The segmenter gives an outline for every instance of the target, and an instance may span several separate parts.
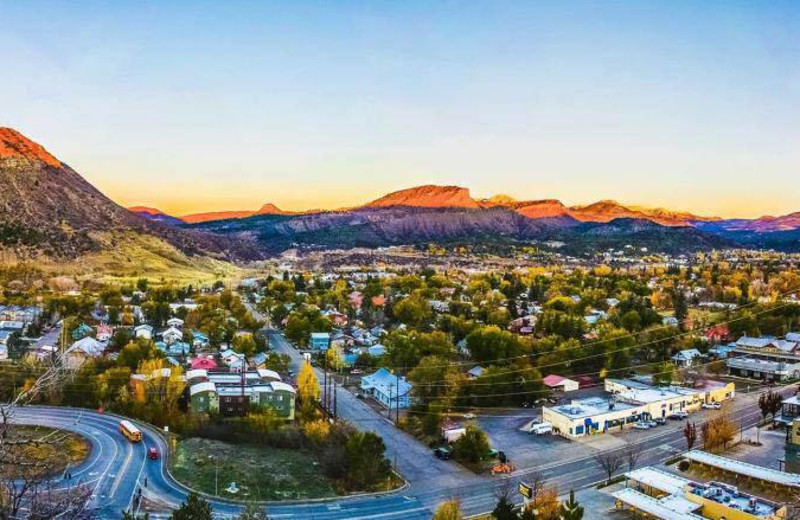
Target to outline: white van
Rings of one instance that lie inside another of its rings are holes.
[[[529,431],[532,434],[540,435],[550,433],[552,433],[553,428],[551,423],[547,422],[543,422],[538,424],[532,425]]]

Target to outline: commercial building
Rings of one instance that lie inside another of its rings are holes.
[[[687,388],[674,386],[664,387],[656,387],[641,382],[629,380],[605,379],[605,389],[610,394],[606,397],[595,397],[572,400],[569,404],[543,408],[542,420],[553,424],[553,432],[571,438],[606,432],[615,428],[622,429],[642,420],[649,420],[657,418],[666,418],[679,412],[691,412],[699,410],[705,402],[720,402],[733,397],[735,393],[734,384],[708,381],[698,388]]]
[[[737,487],[728,484],[717,482],[697,483],[676,475],[650,467],[635,470],[625,474],[626,488],[614,493],[617,509],[629,509],[636,513],[642,513],[648,517],[669,520],[700,520],[704,519],[749,520],[778,520],[786,517],[787,510],[785,505],[739,491]]]
[[[734,344],[727,360],[727,365],[731,374],[770,381],[780,381],[800,378],[800,342],[795,341],[797,334],[788,334],[785,339],[778,339],[770,337],[762,337],[758,338],[743,336]]]

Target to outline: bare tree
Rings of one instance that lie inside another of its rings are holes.
[[[643,446],[639,443],[630,443],[625,447],[624,452],[625,462],[627,463],[627,467],[628,471],[632,471],[636,468],[638,461],[641,456],[643,452]]]
[[[55,464],[55,460],[41,460],[31,456],[31,451],[48,444],[57,444],[65,438],[58,429],[41,436],[21,435],[12,435],[13,419],[17,409],[32,402],[40,395],[57,387],[65,374],[61,358],[56,358],[34,382],[18,393],[8,402],[0,404],[0,520],[13,520],[23,516],[44,520],[56,518],[70,520],[84,520],[94,516],[88,508],[91,491],[83,484],[67,487],[58,487],[51,477]]]
[[[615,473],[622,467],[625,459],[624,454],[617,450],[610,450],[606,451],[600,452],[594,456],[594,459],[603,470],[607,477],[607,484],[610,484],[610,482]]]
[[[683,432],[686,441],[687,447],[687,451],[691,451],[697,440],[697,428],[695,423],[691,422],[687,422],[684,427]]]

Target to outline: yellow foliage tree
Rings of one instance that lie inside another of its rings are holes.
[[[433,517],[433,520],[463,520],[463,515],[458,499],[449,499],[439,505]]]
[[[314,420],[308,422],[303,425],[303,432],[307,439],[308,439],[314,444],[319,445],[323,443],[330,433],[330,424],[324,420]]]
[[[340,371],[344,366],[344,356],[342,348],[338,345],[333,345],[325,352],[326,362],[327,368],[334,371]]]
[[[306,361],[303,365],[298,375],[297,390],[298,399],[304,403],[311,403],[319,399],[320,393],[320,387],[316,376],[310,363]]]

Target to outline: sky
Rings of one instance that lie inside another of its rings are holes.
[[[254,209],[269,201],[289,210],[344,207],[366,202],[391,191],[422,184],[454,184],[470,188],[476,198],[505,193],[520,199],[558,198],[570,205],[605,199],[733,218],[800,212],[800,3],[790,1],[604,2],[471,0],[467,2],[431,1],[112,2],[0,1],[0,126],[12,126],[41,144],[122,205],[151,205],[173,214],[232,209]]]

